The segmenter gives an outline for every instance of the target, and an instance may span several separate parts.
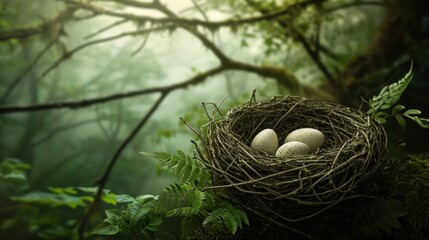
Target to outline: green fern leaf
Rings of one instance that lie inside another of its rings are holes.
[[[154,211],[158,213],[162,213],[169,217],[172,216],[191,216],[197,214],[200,210],[203,205],[205,197],[205,193],[197,189],[189,183],[183,183],[181,184],[174,184],[166,188],[160,195],[157,203],[154,209]]]
[[[168,152],[142,152],[142,154],[152,157],[160,161],[161,165],[169,169],[172,174],[177,177],[183,182],[198,182],[199,185],[204,186],[210,181],[211,177],[209,172],[202,162],[198,161],[198,160],[187,155],[183,151],[178,150],[176,155],[172,154]]]
[[[400,98],[402,94],[406,89],[413,77],[413,63],[410,68],[406,75],[400,80],[390,85],[384,87],[377,96],[374,96],[369,102],[369,107],[368,114],[372,115],[373,117],[383,119],[383,116],[387,115],[386,110],[390,109]]]
[[[238,229],[238,228],[242,229],[243,222],[249,226],[249,221],[247,215],[241,210],[228,203],[225,203],[208,214],[208,215],[203,222],[203,226],[211,223],[215,224],[220,223],[225,227],[234,235]]]
[[[137,202],[133,202],[133,203],[128,204],[126,213],[125,217],[129,220],[131,225],[135,225],[136,224],[142,219],[152,210],[153,206],[150,202],[145,204],[141,204]]]
[[[398,200],[394,199],[385,199],[382,197],[375,199],[364,209],[358,213],[355,219],[355,222],[358,223],[358,229],[364,234],[368,236],[377,237],[381,237],[383,231],[386,235],[391,235],[394,229],[400,229],[401,225],[399,222],[398,218],[404,216],[408,214],[408,210],[406,204]]]

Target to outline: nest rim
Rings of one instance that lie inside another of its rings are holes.
[[[315,100],[293,96],[277,96],[260,102],[249,101],[237,108],[231,109],[224,117],[208,122],[205,149],[206,157],[202,159],[204,165],[212,171],[214,177],[213,188],[226,190],[226,198],[267,214],[275,213],[279,218],[289,222],[299,221],[310,218],[348,199],[365,197],[375,189],[372,182],[386,158],[386,134],[383,127],[377,121],[361,110],[346,107],[330,100]],[[256,151],[250,147],[250,142],[257,133],[266,128],[273,128],[281,140],[291,131],[305,127],[316,128],[325,134],[325,144],[315,152],[308,155],[280,158]],[[285,215],[291,215],[298,208],[307,209],[286,219]]]

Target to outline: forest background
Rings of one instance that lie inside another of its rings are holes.
[[[419,165],[418,174],[429,178],[429,153],[427,149],[429,105],[429,9],[422,0],[277,0],[263,1],[247,0],[225,1],[211,0],[149,1],[127,0],[46,0],[31,1],[0,0],[0,155],[2,162],[0,211],[2,239],[20,239],[97,238],[89,233],[105,216],[103,210],[129,201],[120,198],[149,194],[158,195],[167,187],[177,181],[157,160],[140,152],[181,151],[192,157],[196,136],[185,123],[195,127],[203,126],[208,120],[201,103],[218,104],[223,112],[247,102],[255,88],[257,101],[277,95],[297,95],[315,99],[330,99],[350,107],[366,109],[368,101],[384,87],[401,79],[413,64],[413,78],[397,104],[414,110],[413,116],[421,115],[417,121],[401,113],[403,107],[389,115],[384,123],[390,142],[397,144],[391,151],[401,164],[415,158]],[[180,235],[176,218],[162,226],[163,238],[177,239]],[[103,192],[102,188],[110,189],[111,193]],[[384,235],[391,233],[378,228]],[[401,225],[409,223],[406,218]]]

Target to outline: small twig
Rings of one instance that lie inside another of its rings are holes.
[[[205,12],[199,5],[195,0],[191,0],[195,8],[203,17],[205,21],[209,21],[209,19],[206,13]]]
[[[142,50],[148,41],[150,34],[150,32],[148,33],[145,35],[144,34],[144,38],[141,44],[131,55],[131,57],[133,57]]]
[[[124,23],[128,22],[128,19],[125,19],[118,21],[111,24],[95,32],[90,34],[83,38],[86,40],[87,40],[104,32],[108,30]]]
[[[183,117],[180,117],[180,120],[193,132],[203,141],[204,141],[204,140],[200,132],[199,132],[194,128],[187,123]]]
[[[163,18],[159,18],[126,13],[116,12],[94,6],[83,2],[71,0],[63,1],[74,5],[83,9],[86,9],[95,13],[98,14],[108,15],[121,18],[138,21],[145,21],[164,24],[167,23],[184,24],[190,26],[195,26],[197,25],[213,29],[223,27],[227,27],[255,23],[263,21],[267,21],[275,19],[290,13],[291,11],[291,5],[278,11],[268,12],[259,16],[239,19],[238,20],[232,19],[217,21],[209,21],[197,19],[192,19],[182,18],[177,16],[173,17],[171,14],[167,14],[168,17]],[[129,6],[137,6],[144,4],[143,8],[156,9],[162,12],[167,8],[160,3],[143,3],[131,0],[121,0],[116,2],[122,3]],[[308,0],[295,4],[302,7],[307,5],[314,4],[314,0]],[[292,8],[296,6],[293,4]]]
[[[141,34],[145,34],[152,31],[163,31],[168,29],[168,27],[164,26],[160,27],[156,27],[158,28],[140,30],[122,33],[109,37],[91,41],[83,44],[71,50],[66,52],[43,72],[39,78],[39,81],[45,77],[53,70],[57,67],[64,61],[70,58],[77,52],[93,45],[94,45],[107,42],[128,36],[133,36]]]
[[[105,186],[115,165],[123,151],[127,146],[144,126],[165,98],[171,91],[164,91],[158,99],[135,127],[133,130],[122,143],[116,151],[110,160],[100,179],[96,183],[98,189],[94,197],[93,203],[89,207],[83,217],[78,227],[78,231],[79,239],[82,240],[84,239],[84,233],[85,227],[89,219],[89,218],[98,206]]]

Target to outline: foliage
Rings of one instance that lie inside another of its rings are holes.
[[[143,153],[144,155],[153,157],[159,160],[161,164],[171,171],[183,181],[171,185],[163,190],[159,196],[145,195],[137,197],[127,204],[126,210],[113,209],[106,211],[107,218],[93,230],[92,234],[107,235],[114,235],[119,233],[123,233],[129,236],[139,237],[145,239],[153,239],[159,226],[165,218],[176,217],[181,217],[182,221],[183,231],[182,236],[197,229],[210,225],[219,231],[227,230],[233,234],[245,224],[250,224],[246,214],[241,210],[224,200],[218,199],[216,195],[203,189],[209,184],[210,174],[201,163],[179,150],[176,155],[166,152],[161,152]]]
[[[112,209],[105,211],[107,218],[92,231],[92,234],[105,235],[114,235],[121,232],[134,237],[134,239],[155,239],[155,234],[162,222],[161,215],[155,214],[151,212],[154,200],[156,202],[157,197],[150,195],[143,195],[131,200],[133,201],[128,204],[126,210]]]
[[[41,239],[62,239],[67,238],[71,239],[76,233],[74,229],[77,223],[78,217],[73,217],[75,210],[79,207],[85,207],[94,200],[94,196],[97,190],[97,187],[51,187],[48,192],[37,191],[33,191],[26,193],[21,193],[28,185],[25,170],[29,170],[30,166],[17,160],[8,159],[1,163],[0,168],[2,179],[1,185],[4,193],[10,194],[10,200],[20,205],[16,206],[16,211],[12,218],[4,219],[1,222],[1,230],[12,230],[17,228],[21,231],[31,233],[37,236]],[[132,197],[125,194],[117,195],[110,192],[110,190],[104,189],[102,195],[101,200],[108,204],[127,203],[133,201]],[[61,213],[67,213],[63,217]]]
[[[149,156],[159,160],[160,164],[164,167],[164,169],[180,179],[182,183],[183,182],[192,182],[198,185],[204,186],[207,185],[211,178],[211,176],[206,167],[198,160],[187,155],[182,151],[178,150],[176,154],[172,154],[168,152],[142,152],[143,155]]]
[[[164,213],[167,217],[176,216],[184,216],[182,217],[191,216],[197,214],[201,209],[203,202],[205,198],[205,193],[197,189],[190,184],[185,182],[181,184],[174,184],[166,188],[160,195],[157,204],[154,209],[155,212]]]
[[[31,166],[20,161],[15,159],[6,159],[0,163],[0,190],[1,194],[6,195],[14,195],[22,192],[28,188],[28,184],[26,175],[25,171],[31,168]]]
[[[222,228],[226,226],[227,230],[228,228],[232,234],[236,234],[235,233],[239,227],[240,230],[243,226],[243,223],[249,225],[249,220],[245,212],[235,207],[229,203],[224,204],[219,206],[208,214],[206,218],[204,219],[203,224],[204,225],[212,224],[218,227]]]
[[[20,196],[12,197],[13,201],[29,204],[40,205],[51,207],[56,207],[65,206],[74,209],[78,207],[85,207],[88,203],[93,202],[93,194],[94,196],[98,188],[78,187],[66,187],[64,188],[49,188],[50,192],[33,191]],[[116,205],[118,201],[123,203],[127,195],[117,195],[110,192],[110,190],[104,189],[101,199],[104,202],[108,204]]]
[[[391,84],[383,88],[378,95],[374,96],[369,102],[369,106],[368,113],[369,114],[382,123],[385,123],[387,118],[391,117],[395,117],[400,126],[404,128],[406,124],[404,117],[408,118],[416,122],[420,127],[429,129],[429,119],[424,118],[420,118],[421,111],[416,109],[411,109],[405,110],[405,106],[401,105],[395,105],[398,101],[405,90],[411,81],[413,77],[413,68],[412,64],[409,70],[404,77],[397,82]]]
[[[428,208],[429,202],[425,201],[429,196],[429,158],[424,155],[416,155],[408,154],[405,149],[405,143],[399,138],[389,137],[388,145],[389,163],[385,166],[383,174],[384,182],[387,192],[382,196],[376,198],[367,205],[358,210],[354,220],[355,231],[368,237],[380,239],[386,236],[390,237],[395,234],[401,236],[403,231],[410,239],[414,238],[418,239],[422,237],[422,231],[429,229],[429,212]],[[411,66],[407,74],[399,81],[383,88],[379,94],[370,100],[368,113],[382,123],[385,123],[387,118],[394,116],[403,130],[406,126],[404,117],[414,120],[421,128],[429,128],[429,119],[420,118],[416,115],[422,114],[419,110],[413,109],[405,110],[404,105],[395,105],[398,101],[412,79],[413,74]]]
[[[368,237],[379,239],[386,237],[390,237],[394,239],[401,238],[404,234],[410,239],[421,239],[429,228],[429,203],[427,200],[429,196],[429,156],[411,155],[402,152],[403,156],[397,154],[405,149],[395,146],[399,148],[391,158],[391,164],[387,165],[383,173],[384,181],[387,188],[384,196],[377,197],[368,204],[357,210],[354,220],[355,233]]]
[[[400,201],[395,199],[386,199],[383,197],[379,197],[371,201],[368,206],[363,207],[356,215],[354,220],[358,231],[367,236],[378,238],[382,238],[382,232],[386,233],[389,237],[391,235],[394,229],[400,229],[401,225],[398,220],[398,218],[407,215],[408,213],[407,205]]]

